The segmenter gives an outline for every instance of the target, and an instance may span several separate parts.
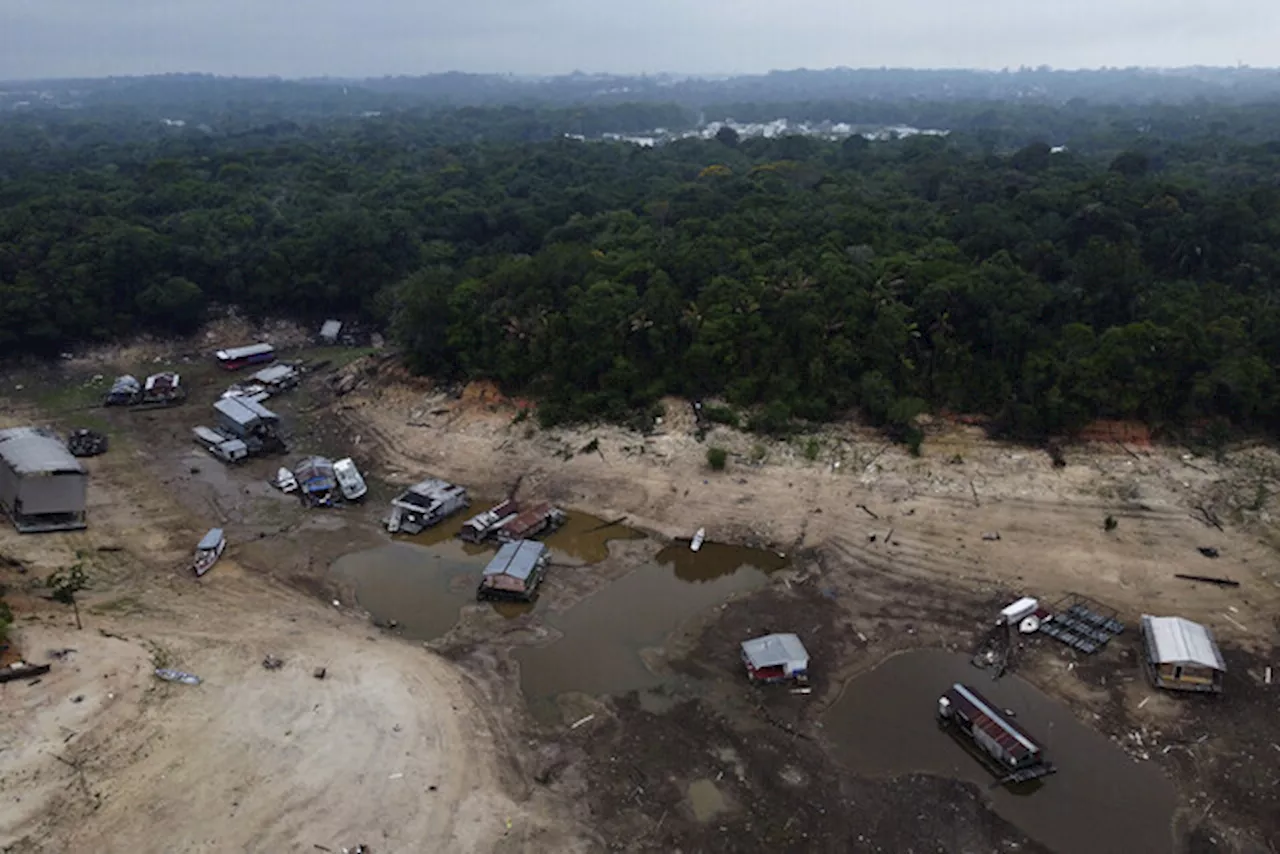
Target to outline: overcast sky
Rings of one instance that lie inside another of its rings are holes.
[[[1010,67],[1046,64],[1062,68],[1141,65],[1277,65],[1276,40],[1280,33],[1280,0],[0,0],[0,79],[194,71],[236,75],[361,76],[426,73],[449,70],[542,73],[574,71],[721,73],[804,67]]]

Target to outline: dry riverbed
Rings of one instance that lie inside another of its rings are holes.
[[[293,431],[295,454],[228,471],[188,443],[225,378],[202,364],[203,339],[188,345],[192,399],[180,409],[135,414],[86,410],[93,374],[145,370],[136,359],[181,361],[182,348],[154,345],[4,377],[11,421],[98,426],[112,434],[112,452],[92,461],[90,531],[31,539],[0,531],[0,551],[28,569],[0,568],[27,657],[42,661],[47,648],[76,648],[43,682],[0,688],[7,735],[0,756],[0,843],[31,851],[79,850],[91,837],[131,851],[293,850],[367,842],[374,850],[897,851],[1075,850],[1034,814],[1007,809],[974,779],[929,768],[859,768],[849,729],[832,725],[842,700],[892,654],[920,648],[969,652],[1000,606],[1021,595],[1085,594],[1115,609],[1132,628],[1141,613],[1178,614],[1213,626],[1231,667],[1225,695],[1212,700],[1155,694],[1142,680],[1133,628],[1095,658],[1079,658],[1041,638],[1015,652],[1013,672],[1121,756],[1167,779],[1174,794],[1166,851],[1264,851],[1280,845],[1277,765],[1280,674],[1264,686],[1264,667],[1274,666],[1280,581],[1274,550],[1278,457],[1267,448],[1236,449],[1219,462],[1170,447],[1067,447],[1067,467],[1055,470],[1044,452],[987,441],[973,428],[936,425],[917,460],[855,426],[840,425],[794,441],[764,441],[719,427],[699,442],[687,405],[674,401],[652,437],[607,427],[541,431],[492,389],[477,384],[449,395],[374,357],[314,376],[276,405]],[[378,520],[395,486],[429,475],[446,477],[494,499],[512,489],[574,509],[576,526],[551,541],[557,564],[536,607],[506,610],[473,602],[473,577],[486,555],[439,543],[442,532],[391,544]],[[275,467],[305,452],[355,455],[374,487],[365,506],[309,514],[264,484]],[[797,631],[814,655],[814,691],[758,690],[743,684],[736,643],[765,631]],[[75,559],[77,551],[91,555],[83,633],[61,607],[38,598],[31,580]],[[195,538],[214,523],[225,526],[234,546],[202,584],[181,569]],[[196,689],[156,684],[148,674],[159,660],[199,673],[206,681]],[[694,561],[677,541],[705,525],[714,547]],[[1174,579],[1177,571],[1233,577],[1242,587],[1228,590]],[[729,469],[713,474],[704,463],[708,445],[730,450]],[[268,652],[286,660],[279,672],[261,668]],[[1030,799],[1053,805],[1054,780]],[[1094,851],[1110,851],[1102,825]]]

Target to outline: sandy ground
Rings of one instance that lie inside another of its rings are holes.
[[[120,447],[92,461],[91,527],[87,532],[24,537],[0,527],[0,553],[24,566],[25,575],[10,566],[2,576],[18,619],[14,640],[31,660],[44,661],[52,650],[72,649],[40,681],[0,684],[0,847],[15,852],[113,851],[148,852],[300,851],[368,844],[375,851],[585,850],[576,835],[555,819],[557,809],[532,796],[502,753],[501,722],[487,701],[484,687],[438,655],[374,632],[356,616],[279,584],[259,567],[240,563],[235,545],[203,581],[183,571],[195,532],[204,526],[158,481],[145,476],[148,451]],[[80,596],[84,630],[76,631],[71,610],[39,598],[34,580],[78,558],[85,560],[93,586]],[[151,673],[156,666],[178,667],[204,679],[198,687],[163,683]],[[268,653],[284,660],[278,671],[262,667]]]
[[[94,461],[90,532],[25,539],[0,530],[0,552],[29,566],[27,576],[0,568],[19,617],[19,643],[37,660],[52,649],[77,649],[42,682],[0,687],[0,784],[0,843],[21,851],[108,850],[151,851],[298,850],[368,843],[376,850],[1039,851],[1034,843],[986,810],[978,790],[930,778],[866,781],[834,765],[818,719],[849,679],[900,650],[921,647],[969,648],[999,605],[1025,593],[1051,601],[1075,591],[1113,607],[1132,625],[1141,613],[1178,614],[1212,625],[1227,651],[1232,683],[1223,705],[1191,704],[1146,690],[1138,681],[1133,632],[1096,660],[1075,660],[1044,640],[1018,654],[1018,672],[1179,785],[1179,851],[1265,851],[1280,844],[1274,765],[1249,761],[1278,743],[1275,689],[1260,682],[1280,631],[1280,573],[1276,559],[1280,455],[1264,447],[1236,448],[1219,461],[1170,446],[1068,446],[1066,468],[1055,469],[1044,452],[989,441],[974,427],[932,426],[919,459],[851,424],[776,442],[717,427],[700,443],[687,404],[671,400],[657,433],[646,437],[610,426],[541,430],[492,389],[477,383],[449,394],[406,376],[390,360],[363,359],[335,375],[313,377],[282,406],[299,449],[357,453],[375,493],[363,510],[309,515],[262,485],[279,461],[261,460],[231,472],[191,451],[187,431],[203,417],[191,409],[109,416],[114,449]],[[598,716],[578,731],[534,725],[524,714],[510,648],[547,640],[539,614],[508,621],[474,607],[432,652],[372,628],[346,606],[332,607],[331,557],[383,540],[377,521],[391,488],[430,475],[447,477],[486,497],[510,490],[641,527],[657,540],[614,545],[606,561],[547,583],[548,610],[563,610],[601,590],[670,538],[707,526],[711,540],[767,546],[794,559],[769,587],[693,620],[646,661],[690,685],[656,710],[634,697],[583,699],[568,713]],[[745,693],[734,649],[745,633],[802,626],[816,665],[812,697]],[[77,550],[89,553],[94,587],[84,594],[85,631],[76,633],[64,608],[27,595],[32,579],[75,560]],[[181,570],[196,537],[215,522],[234,532],[234,547],[202,584]],[[61,369],[77,381],[139,359],[160,365],[175,349],[150,344],[81,356]],[[733,808],[709,822],[688,808],[688,785],[729,765],[740,770],[720,785]],[[193,385],[226,383],[198,363],[210,340],[259,334],[230,323],[186,347]],[[204,677],[197,689],[159,683],[149,673],[160,662]],[[1229,589],[1175,579],[1175,572],[1232,577],[1242,586]],[[70,427],[81,414],[41,402],[36,416]],[[713,473],[704,462],[710,445],[730,450],[728,470]],[[946,803],[946,820],[917,821],[918,803]],[[277,672],[260,666],[267,653],[285,660]],[[278,328],[281,343],[301,341],[296,329]],[[1180,742],[1203,731],[1214,739],[1189,747]]]

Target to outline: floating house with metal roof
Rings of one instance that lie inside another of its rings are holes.
[[[439,523],[455,513],[469,506],[469,500],[466,489],[440,479],[430,478],[422,481],[412,486],[391,502],[392,506],[391,514],[387,521],[387,528],[392,533],[402,532],[410,534],[416,534]]]
[[[521,510],[517,515],[504,521],[494,531],[499,540],[506,542],[527,539],[532,539],[554,530],[562,525],[566,519],[565,512],[546,501]]]
[[[807,681],[809,654],[797,635],[790,633],[775,633],[746,641],[741,644],[741,654],[750,679],[759,682],[775,682],[787,680]]]
[[[1054,766],[1046,761],[1044,747],[988,700],[971,687],[956,682],[938,700],[938,717],[943,723],[953,726],[963,735],[968,737],[1001,775],[1002,781],[1017,782],[1030,780],[1055,772]]]
[[[45,431],[29,427],[20,427],[0,430],[0,506],[9,517],[19,532],[28,533],[82,529],[86,527],[86,511],[88,474],[82,464],[68,450],[59,438]]]
[[[1205,626],[1180,617],[1158,617],[1143,614],[1141,618],[1142,637],[1148,674],[1156,687],[1175,690],[1218,693],[1222,691],[1226,667],[1212,632]]]
[[[536,541],[522,540],[504,544],[485,569],[477,593],[479,600],[494,599],[529,601],[536,597],[537,591],[545,576],[549,555],[549,551],[545,544]]]
[[[507,521],[515,518],[519,513],[519,506],[514,499],[508,498],[496,505],[470,518],[463,523],[458,536],[465,541],[473,543],[480,543],[492,536],[499,526]]]

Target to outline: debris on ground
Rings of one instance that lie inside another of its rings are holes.
[[[326,676],[327,671],[325,667],[317,667],[313,672],[313,676],[317,679],[323,680]]]
[[[37,665],[19,661],[11,664],[7,667],[0,670],[0,683],[23,679],[28,679],[40,676],[50,671],[51,666],[47,664]]]
[[[178,682],[189,685],[200,685],[202,680],[196,675],[177,670],[166,668],[157,668],[154,672],[157,677],[163,680],[173,682]]]
[[[1208,558],[1215,559],[1220,556],[1219,550],[1214,547],[1198,547],[1199,553]]]
[[[1177,573],[1174,577],[1184,580],[1214,584],[1219,586],[1228,587],[1239,587],[1241,582],[1226,578]]]
[[[74,457],[91,457],[101,455],[108,450],[108,438],[104,434],[85,428],[73,430],[67,439],[67,448]]]
[[[262,665],[265,669],[272,670],[279,670],[283,665],[283,660],[274,655],[268,654],[263,660]]]
[[[998,532],[982,532],[982,539],[985,541],[998,541],[1002,538]]]
[[[570,727],[571,730],[575,730],[591,721],[595,718],[595,714],[590,714],[573,723]]]

